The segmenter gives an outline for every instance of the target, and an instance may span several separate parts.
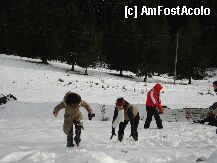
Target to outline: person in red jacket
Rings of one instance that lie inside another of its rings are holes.
[[[158,83],[148,92],[147,97],[146,105],[147,117],[144,126],[145,130],[146,129],[150,127],[151,120],[152,122],[152,117],[154,116],[158,128],[161,129],[163,128],[162,121],[159,115],[163,113],[163,109],[161,105],[160,96],[160,92],[162,88],[163,88],[161,84]]]

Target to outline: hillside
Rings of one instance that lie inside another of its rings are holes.
[[[173,85],[173,79],[166,76],[155,76],[149,79],[147,84],[143,83],[141,78],[137,78],[134,74],[128,72],[124,72],[124,75],[128,76],[132,76],[132,78],[124,77],[119,77],[111,74],[117,74],[116,71],[101,68],[88,70],[89,75],[87,76],[83,75],[85,70],[77,66],[75,72],[69,72],[71,66],[63,63],[54,62],[50,62],[50,65],[45,65],[38,63],[40,60],[23,58],[16,56],[9,56],[1,54],[0,57],[0,71],[1,69],[0,92],[3,94],[7,94],[11,93],[17,97],[19,101],[28,102],[55,102],[60,101],[66,92],[70,90],[81,94],[82,98],[91,103],[107,104],[113,105],[118,97],[123,97],[130,102],[136,104],[144,104],[146,99],[146,94],[154,85],[157,81],[163,83],[164,88],[164,92],[161,96],[164,105],[165,105],[172,109],[181,109],[185,107],[202,108],[206,108],[213,104],[216,100],[215,96],[211,94],[212,92],[211,86],[213,81],[217,79],[217,75],[206,80],[194,81],[192,85],[186,85],[187,81],[177,81],[178,85]],[[212,72],[212,75],[217,74],[217,72]]]
[[[206,80],[194,81],[192,85],[186,85],[187,81],[177,81],[181,84],[173,85],[171,79],[165,76],[150,78],[145,86],[141,79],[136,77],[132,73],[125,72],[126,77],[132,75],[132,78],[123,78],[113,75],[115,71],[104,69],[89,69],[89,76],[82,75],[84,70],[80,67],[76,67],[76,72],[69,72],[70,66],[66,64],[56,62],[52,62],[48,65],[39,64],[37,60],[30,59],[13,56],[0,55],[0,68],[1,72],[0,85],[0,93],[6,95],[10,93],[17,97],[18,101],[10,101],[4,105],[0,105],[0,163],[30,163],[34,162],[39,163],[120,163],[193,163],[198,158],[202,156],[210,163],[216,163],[217,157],[217,150],[216,127],[206,125],[194,124],[190,121],[186,120],[182,107],[191,107],[206,108],[216,101],[216,96],[212,95],[210,87],[212,81],[217,79],[217,75]],[[52,115],[53,107],[61,101],[64,95],[69,90],[74,91],[82,95],[82,98],[89,102],[96,116],[92,121],[88,121],[85,109],[81,108],[84,118],[84,130],[82,130],[81,143],[79,147],[69,149],[65,147],[66,143],[66,137],[62,131],[63,117],[65,111],[61,111],[57,118]],[[136,142],[130,137],[130,125],[128,125],[125,131],[124,139],[121,143],[117,140],[117,136],[110,140],[111,132],[111,120],[116,98],[121,96],[125,97],[130,102],[136,105],[140,110],[141,119],[138,129],[140,141]],[[144,105],[147,91],[158,81],[164,84],[164,92],[162,95],[162,101],[168,108],[162,116],[164,129],[158,130],[154,120],[151,124],[150,129],[145,130],[143,127],[146,114]],[[109,121],[101,121],[103,116]]]

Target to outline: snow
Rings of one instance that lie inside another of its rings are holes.
[[[0,53],[0,71],[1,69],[0,91],[4,94],[8,94],[10,93],[18,97],[19,101],[30,102],[53,102],[60,101],[66,92],[70,90],[79,93],[83,99],[91,103],[97,103],[101,104],[114,105],[114,101],[119,97],[124,97],[133,104],[145,104],[146,96],[147,91],[151,89],[157,81],[163,83],[164,91],[161,98],[162,98],[163,104],[173,109],[179,109],[185,107],[199,107],[206,108],[216,101],[216,97],[211,94],[210,95],[212,82],[217,79],[217,75],[207,80],[195,81],[194,80],[192,85],[184,85],[187,81],[177,81],[181,84],[174,85],[170,83],[174,82],[172,79],[164,76],[159,77],[155,76],[154,78],[149,79],[147,85],[143,82],[141,78],[137,78],[131,73],[127,72],[123,75],[132,75],[133,78],[122,78],[110,74],[118,73],[116,71],[99,68],[97,69],[88,69],[89,76],[84,76],[84,69],[76,66],[76,72],[69,72],[71,66],[63,63],[54,62],[50,62],[50,65],[38,64],[39,60],[35,59],[22,58],[17,56],[8,56]],[[64,81],[60,83],[59,78]]]
[[[181,84],[172,85],[172,79],[163,76],[150,79],[146,87],[141,79],[135,77],[131,78],[122,78],[109,74],[118,72],[101,68],[89,70],[89,76],[82,75],[84,70],[80,67],[76,67],[76,72],[65,72],[71,68],[65,63],[52,62],[48,65],[38,64],[38,60],[4,55],[0,56],[0,68],[1,72],[0,83],[0,94],[6,95],[10,93],[17,97],[19,101],[10,101],[4,105],[0,105],[0,163],[6,162],[21,163],[57,163],[61,162],[68,163],[173,163],[194,163],[199,157],[206,158],[204,162],[217,163],[217,150],[216,127],[205,125],[193,124],[185,119],[185,114],[178,109],[185,107],[195,107],[206,108],[216,101],[216,96],[209,94],[212,81],[217,80],[217,75],[206,80],[194,81],[192,85],[184,85],[186,81],[177,81]],[[146,116],[144,105],[147,91],[158,81],[164,84],[164,93],[161,100],[169,107],[162,116],[164,129],[160,130],[156,127],[155,121],[152,122],[150,129],[143,129],[144,120],[140,120],[138,131],[140,140],[136,143],[130,136],[130,124],[126,128],[123,142],[119,142],[115,136],[110,141],[111,131],[111,119],[116,98],[123,96],[130,102],[135,104],[140,110],[141,118]],[[64,111],[62,110],[56,119],[52,114],[53,108],[63,97],[68,90],[81,94],[82,98],[90,104],[97,116],[91,121],[89,121],[85,109],[81,108],[84,118],[84,130],[82,130],[82,140],[79,147],[71,148],[66,148],[66,137],[62,131],[63,117]],[[108,117],[110,121],[101,121],[102,115]],[[176,116],[177,122],[167,122],[173,119],[172,115]],[[101,112],[103,107],[105,107],[105,115]],[[134,75],[128,72],[124,75]],[[64,82],[58,82],[60,78]]]

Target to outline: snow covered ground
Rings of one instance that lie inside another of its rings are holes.
[[[134,78],[121,78],[108,73],[116,73],[115,71],[103,69],[89,69],[89,76],[82,75],[84,70],[76,66],[76,73],[66,71],[71,66],[61,63],[53,62],[49,65],[38,64],[36,60],[12,56],[0,55],[0,94],[6,95],[10,93],[17,97],[19,101],[10,101],[5,105],[0,105],[0,162],[27,163],[35,162],[40,163],[124,163],[188,163],[195,162],[198,157],[204,156],[208,160],[205,162],[217,163],[217,139],[216,128],[211,126],[205,125],[193,124],[185,120],[177,122],[168,122],[169,109],[163,116],[164,130],[158,130],[154,121],[152,123],[150,129],[146,130],[143,128],[144,120],[140,121],[139,130],[139,141],[135,142],[129,137],[130,133],[130,125],[127,126],[123,142],[118,142],[116,136],[110,141],[111,127],[111,120],[115,99],[122,96],[126,98],[129,102],[136,104],[140,109],[141,115],[146,115],[143,108],[146,98],[146,92],[158,81],[163,83],[165,92],[162,96],[163,103],[172,109],[176,109],[186,107],[207,107],[216,101],[217,97],[210,94],[211,90],[210,88],[212,81],[217,80],[217,75],[206,80],[194,81],[192,85],[184,85],[185,81],[177,81],[181,84],[172,85],[172,79],[163,76],[150,79],[146,87],[141,79],[135,77],[131,74],[126,72],[126,75],[132,75]],[[87,120],[87,113],[81,108],[85,118],[84,125],[85,130],[82,131],[82,141],[79,147],[70,149],[65,147],[66,141],[66,137],[62,131],[63,117],[63,110],[56,119],[52,114],[53,108],[61,99],[68,90],[74,91],[82,95],[83,99],[89,102],[97,116],[91,121]],[[111,119],[109,121],[101,121],[102,115],[101,111],[103,103],[105,106],[106,116]],[[60,78],[64,82],[59,82]]]
[[[217,157],[217,136],[215,132],[215,127],[204,125],[193,124],[189,122],[169,122],[163,121],[164,126],[164,130],[158,130],[155,123],[153,121],[150,129],[145,130],[143,127],[145,121],[140,121],[138,132],[139,132],[139,141],[135,142],[133,139],[128,137],[130,134],[130,126],[127,126],[123,142],[119,142],[115,136],[112,140],[110,140],[111,128],[111,121],[100,121],[101,117],[98,105],[91,105],[95,110],[98,116],[92,121],[87,120],[87,113],[82,109],[85,119],[84,124],[85,130],[82,131],[82,141],[79,148],[69,149],[65,147],[66,143],[66,137],[62,131],[63,115],[63,110],[57,118],[54,118],[52,114],[52,109],[57,103],[36,103],[10,102],[5,105],[1,106],[0,115],[0,162],[27,163],[37,162],[38,163],[59,163],[63,162],[68,163],[120,163],[124,162],[135,163],[189,163],[194,162],[199,157],[203,156],[208,159],[210,163],[216,163]],[[211,158],[210,155],[214,152],[215,152]],[[109,112],[106,115],[111,116]]]
[[[173,79],[165,76],[158,77],[156,76],[148,80],[147,86],[144,82],[143,83],[141,78],[137,78],[132,74],[126,71],[124,75],[132,75],[134,78],[122,78],[109,74],[113,73],[117,73],[116,71],[104,69],[88,69],[89,76],[84,76],[84,68],[76,67],[76,72],[67,72],[65,71],[70,70],[71,66],[66,64],[54,62],[50,62],[50,65],[45,65],[37,63],[40,60],[33,59],[21,58],[17,56],[9,56],[0,54],[0,68],[1,72],[0,85],[0,92],[4,94],[11,93],[17,97],[19,101],[28,102],[55,102],[60,101],[66,92],[70,90],[81,94],[83,99],[91,103],[110,104],[114,105],[115,101],[118,97],[123,97],[133,104],[144,104],[146,99],[146,94],[158,81],[163,83],[165,93],[161,96],[163,104],[173,109],[179,109],[185,107],[200,107],[205,108],[216,102],[216,97],[210,94],[212,82],[217,79],[217,75],[207,80],[193,81],[193,85],[182,85],[187,83],[187,81],[177,81],[182,84],[173,85]],[[213,73],[217,74],[217,72]]]

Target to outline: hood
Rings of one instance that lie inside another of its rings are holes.
[[[163,87],[160,83],[157,83],[153,88],[154,91],[158,93],[160,93],[160,92]]]
[[[79,105],[81,101],[81,99],[80,95],[79,95],[76,93],[70,92],[70,91],[66,93],[63,99],[63,103],[67,106],[69,106],[69,107],[73,105]]]

